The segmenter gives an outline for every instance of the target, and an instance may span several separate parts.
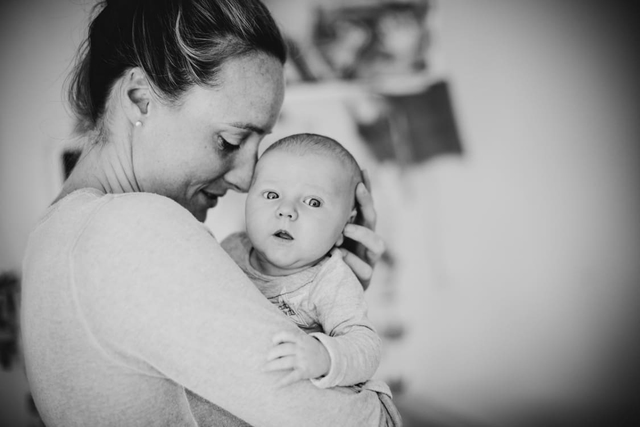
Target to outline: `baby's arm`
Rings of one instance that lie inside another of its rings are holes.
[[[351,270],[342,259],[331,259],[322,271],[311,295],[311,299],[316,307],[318,320],[321,324],[325,333],[277,335],[274,339],[275,348],[270,352],[267,370],[292,370],[282,382],[286,384],[308,378],[317,386],[323,388],[351,385],[363,382],[371,378],[377,369],[380,361],[381,341],[367,316],[367,309],[361,285]],[[334,257],[341,255],[334,250]]]

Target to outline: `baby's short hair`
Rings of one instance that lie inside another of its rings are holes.
[[[352,188],[355,189],[358,183],[363,182],[362,172],[357,162],[351,153],[341,144],[337,141],[329,137],[322,135],[310,133],[300,133],[287,136],[277,141],[271,145],[264,151],[263,156],[268,153],[275,150],[284,150],[291,153],[302,155],[309,153],[318,154],[334,158],[342,163],[345,167],[351,179]]]

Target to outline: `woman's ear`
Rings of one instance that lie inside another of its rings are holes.
[[[149,108],[152,100],[151,88],[147,78],[144,72],[138,66],[128,71],[123,82],[122,89],[122,102],[127,115],[131,123],[143,122],[149,112]]]

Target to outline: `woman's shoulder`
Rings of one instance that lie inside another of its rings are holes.
[[[125,193],[123,194],[116,194],[106,195],[104,203],[100,210],[100,215],[112,217],[115,220],[126,222],[159,222],[174,221],[200,224],[190,212],[182,206],[173,200],[167,197],[152,193]]]
[[[222,240],[221,245],[229,254],[236,254],[247,253],[251,251],[252,246],[250,241],[245,231],[241,231],[239,232],[234,232]]]
[[[169,215],[179,215],[189,214],[187,210],[171,199],[157,194],[140,192],[119,194],[105,193],[99,190],[91,188],[83,188],[73,192],[56,201],[48,210],[45,215],[45,219],[50,216],[61,213],[66,217],[70,211],[78,213],[84,211],[88,213],[106,212],[110,215],[124,214],[129,215],[136,212],[143,214],[149,214],[153,213],[158,216]]]
[[[175,201],[166,197],[150,193],[127,193],[123,194],[108,194],[103,196],[87,218],[86,226],[83,234],[85,239],[111,241],[117,240],[135,246],[139,243],[145,242],[148,244],[161,241],[168,242],[179,239],[196,240],[200,238],[211,240],[211,235],[207,228],[201,223],[187,210]]]
[[[170,198],[153,193],[137,192],[135,193],[111,194],[105,196],[108,201],[108,209],[112,209],[116,214],[119,209],[130,214],[137,211],[146,214],[154,213],[160,216],[171,215],[183,216],[184,215],[192,216],[185,208]]]

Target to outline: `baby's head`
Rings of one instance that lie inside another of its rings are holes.
[[[347,223],[356,217],[355,188],[362,179],[361,171],[355,159],[341,144],[331,138],[314,134],[296,134],[281,139],[266,149],[258,161],[246,203],[246,215],[247,233],[254,247],[251,259],[254,268],[271,275],[288,275],[313,265],[323,258],[333,247],[341,245],[343,241],[342,231]]]

